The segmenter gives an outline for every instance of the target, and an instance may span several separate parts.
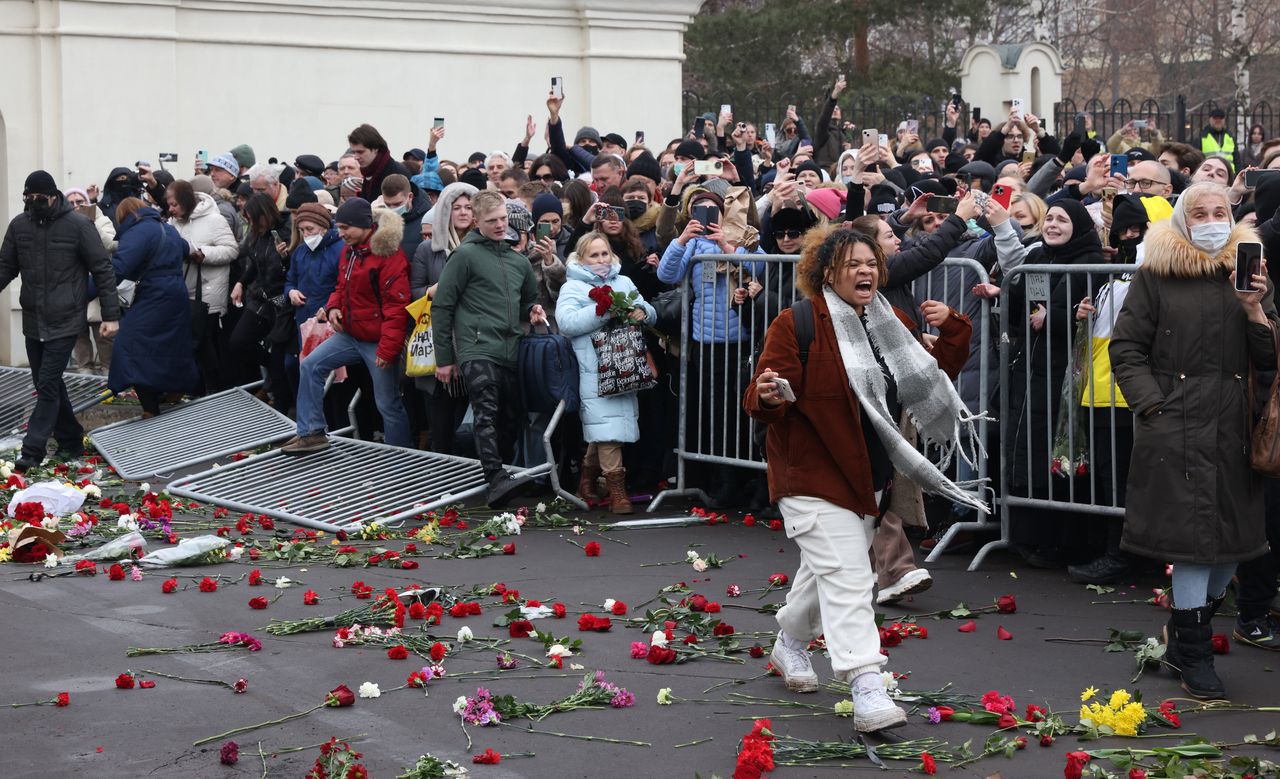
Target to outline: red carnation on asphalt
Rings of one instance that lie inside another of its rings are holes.
[[[491,748],[487,748],[483,753],[473,756],[473,763],[478,764],[495,765],[500,763],[501,756]]]
[[[128,673],[122,673],[116,677],[115,684],[118,689],[133,689],[135,685],[134,677]]]
[[[268,605],[268,599],[265,597],[260,596],[252,598],[249,602],[249,606],[254,609],[266,609]]]
[[[590,541],[584,547],[584,551],[587,557],[599,557],[601,549],[599,543],[595,541]]]
[[[440,642],[434,642],[429,649],[429,654],[433,662],[438,663],[444,658],[447,652],[445,645]]]
[[[389,659],[398,660],[408,659],[408,649],[403,645],[396,645],[387,649],[387,655]]]
[[[69,706],[70,702],[69,693],[64,691],[57,694],[56,701],[56,706],[61,707]]]
[[[178,583],[176,578],[169,578],[162,583],[162,593],[167,594],[171,594],[177,590]]]
[[[553,616],[558,619],[566,617],[567,609],[564,603],[552,603]]]
[[[408,609],[408,615],[410,619],[417,620],[423,620],[426,616],[426,606],[420,602],[413,602]]]
[[[110,580],[115,581],[123,580],[125,576],[124,570],[120,564],[116,563],[111,565],[108,571],[108,576]]]
[[[307,590],[304,594],[303,599],[304,605],[316,605],[320,602],[317,593],[312,590]]]
[[[204,577],[199,584],[199,588],[201,592],[215,592],[218,588],[218,583],[216,580],[209,577]]]

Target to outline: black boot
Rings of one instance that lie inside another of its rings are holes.
[[[1214,607],[1211,605],[1194,609],[1173,609],[1167,629],[1167,644],[1163,664],[1182,678],[1182,687],[1196,699],[1209,700],[1225,698],[1225,689],[1214,668],[1211,618]]]
[[[1086,564],[1068,566],[1068,573],[1071,580],[1078,583],[1093,584],[1107,584],[1115,582],[1127,575],[1131,568],[1131,559],[1128,554],[1122,551],[1117,550],[1107,552],[1102,556]]]

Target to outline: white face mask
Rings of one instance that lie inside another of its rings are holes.
[[[399,206],[389,209],[397,215],[403,216],[407,212],[408,204],[406,203]]]
[[[1226,245],[1233,227],[1227,222],[1210,222],[1193,226],[1190,231],[1191,242],[1200,249],[1207,252],[1216,252]]]
[[[319,233],[312,235],[303,237],[303,241],[309,249],[313,251],[317,249],[324,237],[324,233]]]

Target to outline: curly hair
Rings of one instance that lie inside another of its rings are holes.
[[[796,268],[796,287],[807,297],[812,298],[820,295],[826,283],[827,269],[845,258],[855,244],[865,245],[872,251],[879,269],[878,288],[887,284],[888,274],[887,260],[876,239],[860,231],[841,228],[837,229],[817,227],[805,233],[800,259]]]

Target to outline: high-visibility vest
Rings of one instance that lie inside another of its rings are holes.
[[[1206,154],[1220,153],[1230,156],[1234,156],[1235,144],[1232,135],[1224,130],[1222,145],[1218,144],[1211,132],[1207,132],[1202,136],[1201,151]]]

